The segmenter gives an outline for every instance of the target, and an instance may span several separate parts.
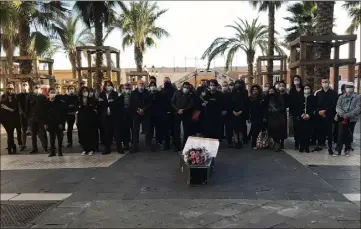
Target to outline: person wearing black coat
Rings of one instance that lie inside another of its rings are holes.
[[[19,106],[15,93],[14,84],[12,83],[8,83],[6,87],[6,93],[1,96],[0,105],[0,110],[1,122],[4,127],[7,134],[8,152],[8,154],[14,154],[18,151],[17,150],[14,140],[14,130],[18,127],[20,127],[20,123]],[[20,143],[18,144],[21,144],[21,139],[20,137]]]
[[[180,151],[182,146],[184,146],[188,138],[191,134],[191,128],[190,124],[191,124],[193,108],[194,100],[192,93],[190,93],[190,82],[184,82],[181,89],[176,92],[172,97],[171,104],[173,108],[174,116],[174,138],[175,146],[174,151]],[[180,126],[181,122],[183,126],[183,144],[181,144],[180,133],[181,135],[181,130]]]
[[[156,143],[159,144],[161,148],[163,147],[162,142],[162,131],[161,127],[163,123],[162,116],[165,104],[163,96],[158,90],[157,92],[157,86],[155,82],[154,81],[149,83],[149,88],[151,100],[151,105],[148,110],[149,110],[149,129],[146,136],[146,145],[150,146],[151,151],[155,151],[155,149],[152,144],[152,139],[154,135],[154,131],[155,133]]]
[[[256,147],[257,139],[259,134],[262,130],[263,124],[263,113],[264,105],[262,89],[259,85],[254,85],[250,88],[251,93],[249,97],[249,120],[251,124],[251,131],[250,129],[251,137],[251,145],[254,149],[258,148]]]
[[[104,145],[105,149],[104,150],[103,155],[111,153],[111,147],[114,137],[116,141],[117,153],[124,153],[121,143],[120,138],[119,128],[116,128],[120,121],[122,117],[117,117],[119,108],[118,103],[118,93],[114,91],[114,87],[112,81],[105,81],[103,91],[99,95],[98,102],[99,100],[99,106],[100,118],[102,126],[104,130]]]
[[[50,152],[48,156],[52,157],[56,155],[55,150],[55,144],[56,138],[58,141],[58,156],[63,156],[62,150],[62,146],[63,136],[64,125],[67,115],[67,104],[63,101],[59,99],[55,99],[56,95],[56,92],[54,88],[50,88],[48,92],[48,99],[45,104],[44,113],[44,128],[49,132],[50,144]]]
[[[284,149],[284,140],[287,139],[288,135],[287,122],[288,122],[287,115],[287,108],[289,108],[290,99],[290,95],[286,92],[286,83],[282,80],[280,81],[278,81],[278,90],[280,94],[283,99],[285,104],[284,111],[285,122],[286,124],[284,130],[284,134],[285,138],[281,140],[280,148],[283,149]]]
[[[318,91],[316,95],[316,119],[318,124],[317,128],[318,144],[314,151],[318,151],[322,150],[322,145],[324,145],[326,141],[326,136],[328,141],[328,153],[333,156],[333,151],[332,147],[333,143],[333,136],[332,129],[334,118],[336,114],[336,109],[337,101],[338,97],[336,92],[330,88],[330,83],[328,77],[324,77],[321,82],[322,86],[322,90]]]
[[[243,138],[244,135],[247,135],[247,133],[244,133],[245,118],[247,115],[248,111],[246,105],[248,97],[247,98],[245,90],[241,88],[241,85],[239,80],[238,79],[235,83],[235,87],[232,92],[232,101],[231,105],[232,113],[232,122],[234,138],[236,148],[242,148]]]
[[[305,152],[309,153],[310,152],[309,145],[310,147],[310,142],[312,135],[312,128],[313,130],[312,120],[314,117],[316,105],[316,101],[314,96],[312,93],[311,88],[309,85],[305,85],[304,88],[304,96],[300,107],[299,105],[299,110],[294,110],[295,117],[300,123],[300,127],[299,131],[300,137],[300,145],[299,152]]]
[[[163,98],[163,104],[164,108],[162,109],[163,113],[162,118],[162,123],[161,127],[162,129],[161,134],[162,132],[163,148],[165,150],[169,150],[170,148],[170,142],[171,136],[173,139],[173,109],[171,105],[171,100],[173,96],[177,89],[173,87],[169,79],[165,80],[164,85],[160,92]]]
[[[150,92],[145,88],[144,82],[140,80],[137,83],[137,88],[132,91],[130,99],[130,110],[133,118],[132,139],[132,147],[131,152],[134,153],[139,151],[139,142],[140,126],[142,123],[142,128],[146,136],[149,130],[149,126],[150,114],[148,109],[150,108],[152,100]],[[147,142],[147,146],[150,150],[149,138]]]
[[[123,144],[123,149],[126,150],[130,150],[129,145],[131,141],[131,135],[133,123],[131,110],[130,109],[130,104],[132,88],[130,83],[126,83],[123,85],[123,89],[121,94],[118,99],[119,99],[119,108],[121,109],[122,117],[121,115],[122,120],[120,124],[121,137],[121,141]]]
[[[290,89],[289,96],[289,111],[290,115],[292,118],[294,133],[294,137],[295,143],[294,150],[299,150],[300,138],[300,132],[299,132],[301,121],[295,118],[296,117],[298,113],[294,113],[302,108],[302,102],[304,98],[303,86],[301,77],[297,75],[295,75],[293,79],[293,82]]]
[[[232,111],[231,107],[232,99],[232,93],[226,81],[225,80],[222,84],[222,99],[223,103],[222,116],[221,121],[222,119],[221,130],[223,134],[225,128],[225,133],[228,145],[229,148],[233,147],[232,140],[233,136],[232,117]]]
[[[209,86],[210,90],[206,95],[204,98],[205,104],[205,109],[206,113],[204,118],[204,122],[205,126],[202,128],[204,128],[205,136],[206,138],[221,139],[221,117],[223,109],[223,97],[221,92],[217,91],[217,88],[218,84],[216,80],[210,80],[210,82]]]
[[[78,106],[76,120],[76,126],[77,124],[79,142],[83,149],[82,156],[87,155],[91,156],[94,155],[98,143],[96,139],[97,135],[97,106],[96,101],[94,97],[89,95],[90,91],[88,87],[82,87],[80,90]]]
[[[29,93],[27,97],[26,102],[25,111],[28,116],[29,125],[31,129],[32,149],[29,153],[34,154],[38,152],[37,141],[37,135],[40,140],[43,148],[46,153],[48,150],[48,140],[45,128],[44,127],[44,112],[45,104],[47,101],[46,97],[42,93],[41,95],[42,89],[40,88],[40,84],[36,83],[34,87],[33,93]]]
[[[26,103],[27,96],[29,95],[29,85],[28,81],[24,81],[23,83],[22,81],[22,92],[17,95],[17,99],[19,104],[20,120],[21,128],[21,138],[22,146],[20,149],[20,151],[22,151],[26,150],[27,135],[28,129],[28,115],[25,111]]]
[[[77,110],[78,104],[78,97],[75,91],[75,87],[73,85],[69,85],[68,88],[67,94],[64,97],[64,99],[67,104],[67,117],[66,121],[67,125],[67,139],[68,143],[66,147],[68,148],[72,147],[73,143],[73,131],[75,120],[75,115]]]

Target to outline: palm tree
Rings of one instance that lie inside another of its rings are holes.
[[[238,51],[242,50],[245,54],[247,58],[248,72],[249,76],[253,75],[253,65],[257,49],[267,50],[268,32],[267,26],[258,23],[258,18],[251,21],[251,23],[242,19],[238,18],[239,22],[234,21],[234,25],[226,25],[226,27],[231,28],[235,30],[235,36],[228,38],[220,37],[215,39],[212,43],[205,51],[202,56],[202,59],[208,58],[207,70],[209,68],[210,64],[213,59],[217,56],[226,54],[226,59],[225,68],[226,72],[232,64],[235,55]],[[278,52],[283,52],[277,42],[276,47]]]
[[[54,30],[55,32],[54,42],[54,46],[56,51],[60,50],[64,50],[68,57],[72,67],[72,73],[74,80],[77,76],[76,67],[76,54],[77,56],[76,47],[79,46],[84,46],[92,42],[91,41],[92,34],[90,28],[86,27],[81,30],[82,31],[77,32],[77,29],[79,29],[80,21],[81,17],[79,16],[74,17],[70,13],[64,19],[60,18],[55,20]]]
[[[297,2],[292,4],[287,7],[287,10],[291,15],[283,18],[288,21],[290,25],[284,29],[286,33],[285,40],[286,45],[300,36],[310,36],[315,35],[315,27],[314,23],[316,18],[316,13],[317,9],[316,7],[316,3],[312,1],[306,1],[302,2]],[[312,78],[314,75],[314,66],[306,66],[307,83],[312,83]],[[307,56],[306,59],[310,60],[314,58],[314,47],[308,44],[306,52]]]
[[[317,8],[316,24],[315,27],[316,35],[322,36],[323,35],[333,35],[334,7],[335,1],[316,1]],[[316,89],[320,88],[321,84],[321,79],[324,77],[329,77],[329,66],[319,65],[318,67],[316,64],[315,69],[314,88]],[[327,43],[320,43],[316,48],[316,53],[315,58],[321,60],[326,60],[330,59],[331,50],[331,46]]]
[[[264,11],[268,11],[268,51],[267,55],[270,56],[274,56],[275,40],[275,10],[279,9],[281,7],[282,3],[281,1],[252,1],[250,2],[254,8],[258,8],[258,12]],[[273,73],[273,60],[269,59],[267,65],[267,73],[269,82],[272,82],[273,78],[272,71]]]
[[[74,9],[79,12],[84,22],[88,27],[94,26],[95,32],[95,36],[96,46],[103,46],[103,26],[107,27],[111,24],[114,19],[115,13],[113,9],[115,6],[115,1],[91,1],[93,2],[85,1],[77,1],[74,5]],[[103,63],[103,53],[97,51],[96,58],[96,67],[101,67]],[[102,71],[98,70],[97,73],[97,88],[99,91],[102,83],[103,74]]]
[[[146,49],[156,45],[154,38],[160,39],[163,37],[168,37],[169,33],[164,29],[155,25],[158,18],[162,15],[168,11],[166,10],[159,10],[157,3],[150,4],[148,1],[139,1],[137,2],[131,2],[129,7],[122,2],[119,3],[122,10],[122,13],[116,21],[114,25],[122,31],[123,36],[122,41],[122,45],[123,49],[128,46],[134,45],[134,57],[138,72],[142,71],[143,63],[143,54],[145,53]]]
[[[12,11],[11,15],[12,17],[8,20],[16,20],[18,24],[20,56],[27,56],[31,55],[31,39],[40,39],[46,37],[39,32],[37,28],[40,27],[49,32],[52,28],[52,23],[51,23],[54,18],[62,17],[67,10],[64,3],[60,1],[48,1],[44,2],[38,1],[12,1],[8,6],[7,10]],[[22,74],[27,74],[31,73],[32,69],[32,65],[31,61],[23,61],[20,65],[20,69]],[[31,32],[31,24],[36,28],[36,33],[35,34]]]
[[[359,1],[348,1],[343,4],[343,9],[344,7],[347,11],[351,19],[351,23],[349,27],[348,27],[346,31],[348,34],[352,34],[357,31],[360,26],[361,22],[361,2]],[[361,28],[360,30],[360,38],[361,36]]]

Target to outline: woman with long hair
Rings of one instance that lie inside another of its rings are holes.
[[[295,118],[296,117],[298,113],[297,112],[301,109],[303,105],[302,102],[304,99],[304,94],[303,90],[304,86],[303,86],[301,77],[299,75],[295,75],[293,78],[293,82],[290,89],[289,96],[289,111],[290,115],[293,119],[293,123],[294,135],[295,144],[294,148],[295,150],[299,150],[300,140],[300,135],[299,131],[300,127],[300,121]]]
[[[243,136],[248,134],[244,132],[245,118],[248,111],[246,107],[247,99],[247,95],[245,90],[246,89],[241,87],[241,82],[242,81],[239,80],[235,81],[235,86],[233,91],[232,92],[232,99],[231,106],[232,112],[233,128],[233,132],[235,144],[236,149],[237,148],[242,148],[243,140]]]
[[[285,124],[284,109],[284,103],[283,99],[275,87],[271,87],[268,92],[268,94],[265,100],[265,106],[264,119],[267,123],[267,126],[269,137],[273,139],[274,143],[274,151],[277,152],[280,150],[280,145],[281,141],[284,137],[284,131],[281,130],[283,130],[286,123]]]
[[[249,120],[251,124],[251,128],[250,132],[252,145],[253,149],[257,149],[256,145],[258,136],[262,129],[263,119],[263,109],[264,105],[262,89],[259,85],[254,85],[250,87],[249,106]]]
[[[96,108],[94,101],[89,95],[90,90],[86,87],[81,87],[79,95],[79,104],[77,116],[77,123],[79,142],[83,149],[82,156],[86,155],[93,156],[96,149],[97,140],[96,140],[97,122],[96,124],[97,119]]]

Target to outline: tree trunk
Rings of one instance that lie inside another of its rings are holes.
[[[140,49],[136,44],[134,47],[134,55],[136,66],[138,72],[141,72],[143,67],[142,68],[143,64],[143,54]]]
[[[275,43],[274,38],[275,28],[275,6],[274,2],[270,1],[268,3],[268,23],[269,25],[268,30],[268,52],[267,54],[269,57],[274,56],[274,47]],[[273,61],[272,59],[268,59],[267,64],[267,74],[268,82],[272,84],[273,84]]]
[[[95,32],[95,40],[96,46],[103,46],[103,24],[101,12],[95,11],[96,13],[94,22]],[[102,82],[103,78],[103,72],[99,70],[97,72],[97,90],[100,91],[101,89]],[[96,67],[102,67],[103,63],[103,53],[101,52],[97,52],[96,55]]]
[[[248,83],[251,84],[252,84],[253,78],[253,68],[254,58],[255,52],[251,51],[247,52],[249,53],[246,53],[247,58],[248,74],[247,72],[248,76]]]
[[[333,24],[334,14],[334,7],[335,1],[316,1],[317,6],[316,29],[316,35],[332,35]],[[314,90],[321,88],[321,79],[324,77],[329,77],[330,71],[329,66],[315,66],[315,75]],[[329,60],[331,52],[331,47],[329,42],[324,42],[316,47],[316,52],[315,59],[320,60]]]
[[[29,23],[30,19],[25,17],[21,17],[23,18],[20,18],[19,35],[19,40],[20,38],[19,45],[19,52],[20,56],[29,56],[30,33],[30,27]],[[32,71],[32,61],[21,61],[20,64],[20,73],[23,74],[30,74]]]
[[[76,79],[77,78],[76,63],[76,52],[69,52],[69,58],[71,65],[72,69],[72,73],[73,79]]]
[[[310,85],[311,88],[314,88],[314,66],[307,66],[305,67],[306,75],[306,84]],[[310,45],[309,44],[306,48],[306,56],[307,60],[313,60],[315,55],[314,54],[314,46]]]

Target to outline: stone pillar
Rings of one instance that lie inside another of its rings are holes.
[[[304,83],[305,81],[306,83],[305,72],[305,66],[300,63],[305,60],[306,60],[306,48],[307,44],[304,42],[300,42],[300,59],[299,74],[301,77]]]
[[[112,81],[110,80],[112,80],[111,75],[112,71],[111,60],[111,53],[109,49],[107,50],[106,51],[106,60],[107,64],[106,69],[107,67],[106,73],[108,80]]]
[[[354,82],[355,72],[355,65],[353,64],[349,64],[348,67],[348,75],[347,77],[348,81]],[[349,41],[349,57],[347,58],[352,59],[356,58],[355,57],[355,45],[356,47],[355,41]]]
[[[338,92],[338,88],[339,86],[338,84],[340,79],[339,78],[339,67],[338,65],[334,65],[334,69],[333,73],[334,73],[332,78],[331,81],[333,81],[333,87],[336,92]],[[336,45],[334,51],[334,59],[337,60],[339,59],[340,47],[339,45]]]
[[[91,56],[91,52],[89,51],[87,51],[87,64],[88,70],[87,72],[88,76],[87,83],[88,87],[93,87],[93,77],[91,67],[92,67],[91,64],[92,60]]]

